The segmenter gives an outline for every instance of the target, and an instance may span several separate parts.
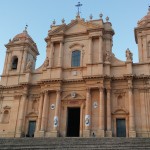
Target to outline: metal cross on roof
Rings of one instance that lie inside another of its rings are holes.
[[[80,8],[82,5],[79,1],[77,5],[74,5],[78,8],[78,12],[77,15],[80,16]]]
[[[26,23],[25,30],[26,31],[27,31],[28,25]]]

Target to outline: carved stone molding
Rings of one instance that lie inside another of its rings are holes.
[[[15,96],[14,94],[14,99],[20,99],[22,95],[20,94],[16,94]]]
[[[62,106],[79,106],[83,104],[85,102],[82,100],[63,100],[62,102]]]
[[[113,90],[113,93],[116,95],[120,95],[118,94],[125,95],[126,91],[125,89],[115,89],[117,90]]]
[[[0,100],[3,100],[4,98],[4,96],[0,96]]]
[[[82,48],[84,47],[84,44],[80,43],[74,43],[70,45],[69,48],[71,49],[76,46],[78,46]]]

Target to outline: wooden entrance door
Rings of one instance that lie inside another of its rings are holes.
[[[117,137],[126,137],[126,123],[125,119],[118,119],[116,120],[117,132]]]
[[[28,136],[30,137],[34,137],[34,134],[36,126],[36,121],[29,121],[28,132]]]

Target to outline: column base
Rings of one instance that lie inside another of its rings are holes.
[[[16,132],[15,136],[16,138],[25,137],[25,134],[21,132]]]
[[[129,131],[129,137],[134,138],[136,137],[136,131]]]
[[[98,130],[97,135],[97,137],[105,137],[105,131],[103,130]]]
[[[41,131],[37,131],[34,133],[34,137],[43,137],[43,134],[41,134]],[[42,135],[42,136],[41,136]]]
[[[83,133],[83,137],[90,137],[90,130],[84,130]]]
[[[45,131],[39,131],[38,134],[39,137],[45,137]]]
[[[51,131],[51,137],[59,137],[59,131]]]
[[[106,131],[106,137],[112,137],[112,131]]]

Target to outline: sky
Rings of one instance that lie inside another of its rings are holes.
[[[28,26],[28,33],[33,39],[37,45],[40,54],[37,58],[36,65],[36,69],[42,64],[45,59],[46,55],[46,43],[44,40],[45,37],[47,37],[48,31],[54,19],[56,20],[56,24],[60,25],[63,17],[67,25],[71,20],[75,19],[77,13],[77,9],[75,6],[78,2],[78,0],[0,0],[0,74],[2,74],[6,51],[5,44],[16,35],[22,32],[27,24]],[[117,58],[124,61],[125,59],[125,51],[128,47],[133,54],[133,61],[138,63],[138,48],[135,42],[134,33],[134,29],[137,25],[137,22],[147,14],[150,0],[79,0],[83,5],[81,8],[81,14],[80,16],[86,20],[90,20],[89,19],[90,14],[92,14],[94,19],[99,19],[99,14],[103,12],[103,17],[104,21],[107,16],[108,16],[115,32],[113,39],[113,49],[112,47],[113,52]]]

